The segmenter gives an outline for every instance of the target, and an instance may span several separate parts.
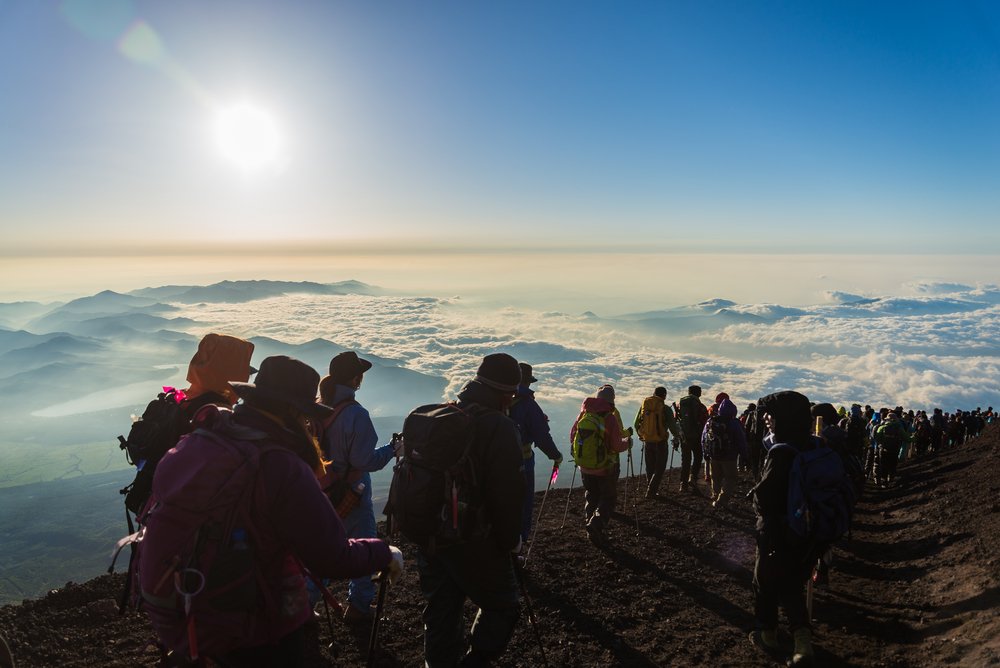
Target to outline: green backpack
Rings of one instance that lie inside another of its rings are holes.
[[[576,465],[585,468],[595,469],[604,468],[608,457],[605,441],[606,428],[604,415],[586,411],[577,422],[577,430],[571,446],[572,455]]]

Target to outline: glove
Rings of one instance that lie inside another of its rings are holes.
[[[628,437],[632,437],[634,433],[633,427],[629,426],[631,427],[626,428],[624,434]]]
[[[405,570],[403,556],[399,548],[390,545],[391,560],[387,568],[389,584],[394,585],[402,576]]]
[[[560,454],[553,462],[554,466],[558,468],[563,462],[563,458]]]
[[[399,457],[402,455],[404,440],[403,436],[400,434],[394,434],[392,439],[390,443],[393,447],[394,456]]]

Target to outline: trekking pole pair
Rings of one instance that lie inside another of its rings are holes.
[[[564,529],[570,503],[571,496],[574,488],[577,469],[580,467],[574,462],[574,468],[571,480],[571,485],[567,494],[567,499],[563,517],[560,529]]]
[[[525,567],[533,547],[544,509],[548,494],[558,477],[559,465],[554,462],[550,477],[540,506],[538,515],[535,521],[535,525],[529,540],[528,545],[522,564]]]

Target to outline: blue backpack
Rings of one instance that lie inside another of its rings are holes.
[[[788,444],[779,444],[772,447],[772,452],[779,448],[795,452],[789,475],[787,514],[789,528],[795,535],[815,543],[831,543],[837,541],[849,532],[853,511],[857,498],[857,491],[846,470],[841,456],[832,448],[819,444],[812,450],[800,451]]]

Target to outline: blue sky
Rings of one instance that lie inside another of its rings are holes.
[[[6,255],[143,245],[154,249],[236,239],[276,249],[322,247],[634,247],[646,250],[829,251],[871,248],[997,253],[1000,187],[1000,4],[982,2],[288,2],[57,2],[0,0],[0,222]],[[238,101],[267,113],[280,137],[281,150],[265,168],[252,172],[224,160],[212,129],[217,110]]]

